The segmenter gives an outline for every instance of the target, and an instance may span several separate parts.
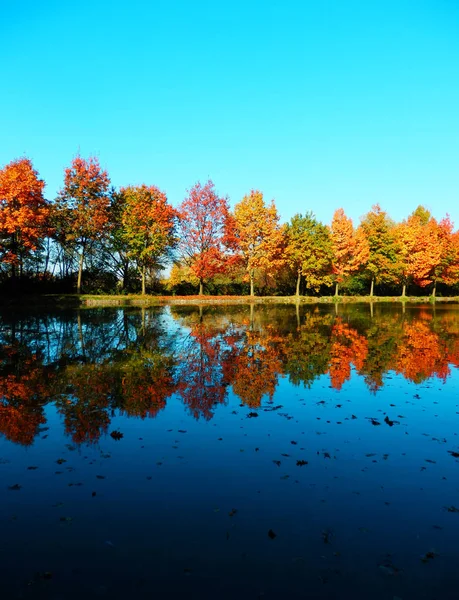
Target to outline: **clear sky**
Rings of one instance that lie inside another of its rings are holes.
[[[404,219],[419,203],[428,207],[438,219],[449,213],[459,228],[459,1],[453,0],[163,0],[139,1],[0,0],[0,58],[2,81],[0,93],[0,166],[26,154],[47,183],[46,194],[51,200],[62,185],[64,169],[78,152],[84,157],[96,155],[116,186],[141,183],[158,185],[177,206],[197,180],[213,180],[219,192],[230,197],[232,206],[253,188],[262,190],[267,200],[274,199],[284,222],[297,212],[312,210],[321,221],[329,223],[335,209],[342,206],[355,222],[377,202],[396,220]]]

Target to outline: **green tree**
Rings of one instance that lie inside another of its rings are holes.
[[[371,280],[370,296],[373,296],[374,288],[374,284],[387,283],[393,282],[395,278],[397,258],[397,250],[395,224],[381,208],[377,203],[362,219],[360,227],[368,243],[369,249],[369,256],[366,266],[366,270]]]
[[[122,224],[122,237],[126,243],[128,256],[135,261],[141,274],[142,288],[142,294],[146,294],[146,269],[157,268],[161,266],[161,259],[175,244],[176,240],[175,233],[177,217],[177,213],[168,202],[166,195],[154,186],[139,185],[121,188],[120,193],[123,199],[121,220]]]
[[[328,228],[319,222],[311,211],[304,216],[297,213],[286,226],[285,231],[286,242],[285,253],[288,263],[297,275],[296,294],[298,297],[300,293],[301,277],[305,279],[306,287],[318,291],[321,285],[331,285],[332,260],[333,256],[331,238]]]

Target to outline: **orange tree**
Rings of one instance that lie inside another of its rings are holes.
[[[110,181],[107,171],[101,169],[97,158],[91,157],[87,160],[77,156],[72,162],[71,166],[65,170],[64,186],[60,192],[56,201],[56,222],[58,226],[58,235],[65,244],[79,248],[79,260],[77,286],[77,293],[81,293],[83,268],[86,254],[92,244],[104,236],[109,229],[110,187]]]
[[[351,219],[345,215],[344,210],[341,208],[335,211],[330,228],[333,254],[333,258],[332,269],[335,281],[335,295],[338,296],[339,284],[350,275],[356,272],[367,263],[369,256],[369,248],[368,243],[359,228],[356,232]]]
[[[20,158],[10,163],[0,170],[0,261],[11,266],[11,274],[14,280],[19,269],[19,275],[22,275],[24,260],[29,254],[37,249],[48,232],[49,205],[42,195],[46,183],[40,179],[30,160],[26,158]]]

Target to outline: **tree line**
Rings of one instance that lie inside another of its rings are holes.
[[[396,222],[378,205],[374,205],[356,227],[342,208],[336,210],[329,225],[322,224],[311,211],[294,215],[288,223],[281,223],[274,200],[266,202],[261,191],[253,190],[231,209],[229,199],[218,193],[213,182],[196,183],[178,207],[173,207],[164,192],[154,185],[131,185],[115,190],[106,170],[102,169],[97,158],[77,156],[65,170],[63,185],[53,202],[44,197],[45,184],[27,157],[16,159],[0,169],[0,286],[7,291],[40,291],[106,293],[194,293],[291,295],[345,293],[354,295],[393,294],[419,293],[428,290],[434,297],[440,284],[442,293],[455,293],[459,285],[459,234],[448,216],[438,221],[422,205],[401,222]],[[167,277],[162,276],[167,265],[170,269]]]

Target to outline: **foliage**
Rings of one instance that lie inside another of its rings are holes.
[[[256,270],[271,276],[284,264],[283,249],[283,233],[279,223],[279,216],[273,200],[269,206],[265,204],[262,193],[253,189],[250,194],[246,196],[234,207],[234,237],[245,268],[250,285],[250,294],[254,295],[254,280]]]
[[[0,262],[6,263],[11,266],[12,277],[16,277],[17,266],[22,274],[24,259],[39,248],[45,238],[49,233],[49,215],[50,211],[48,203],[43,197],[44,181],[39,178],[37,172],[28,158],[21,158],[13,161],[0,170]]]
[[[213,182],[209,180],[204,186],[198,182],[189,192],[188,196],[181,204],[178,211],[179,217],[179,237],[177,249],[182,263],[188,266],[199,282],[199,293],[203,294],[203,286],[205,282],[213,278],[216,274],[224,271],[226,267],[225,252],[228,244],[227,227],[229,216],[228,199],[218,196]]]

